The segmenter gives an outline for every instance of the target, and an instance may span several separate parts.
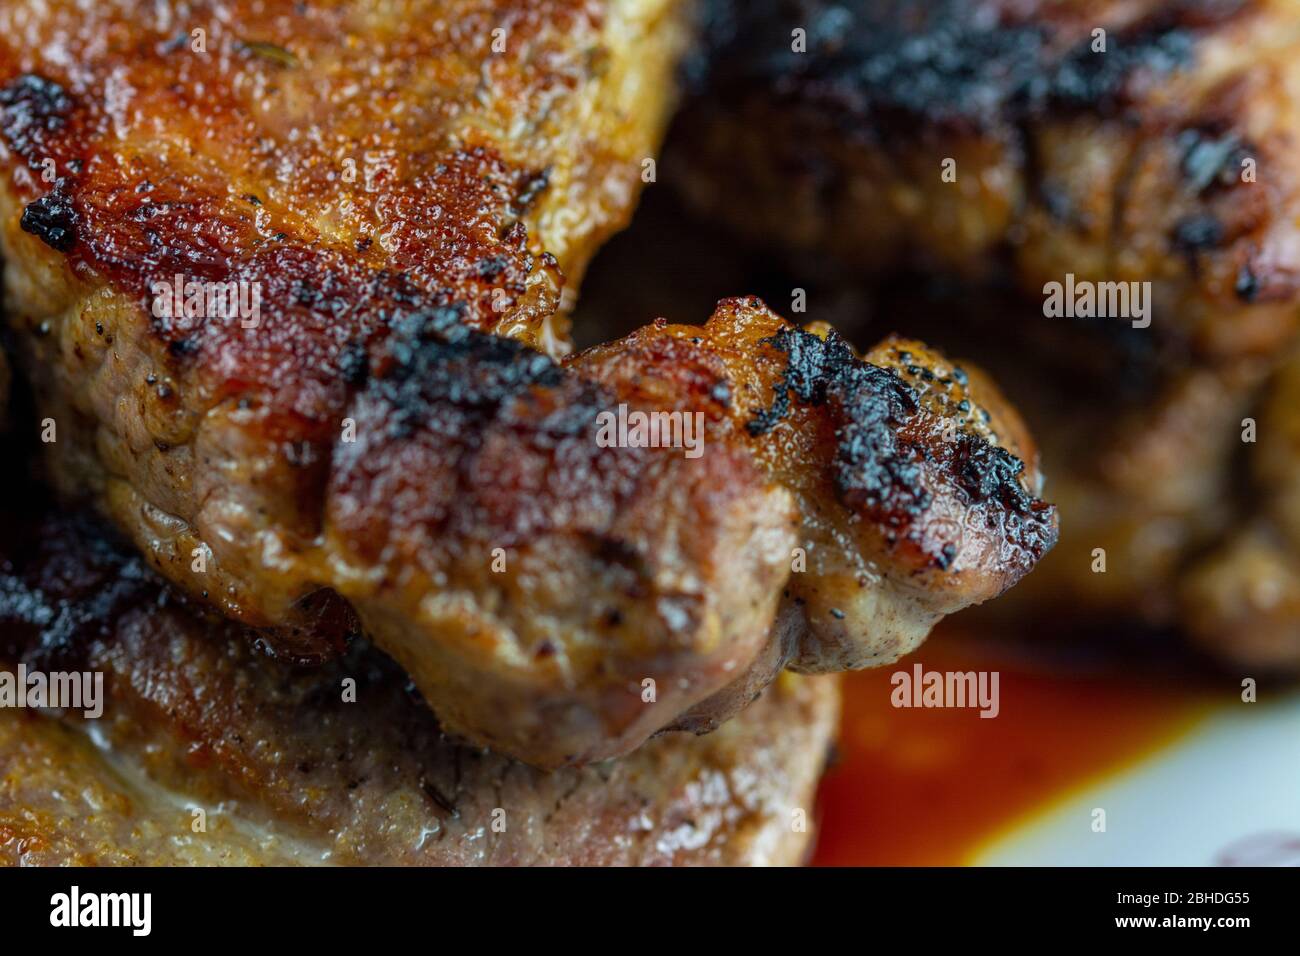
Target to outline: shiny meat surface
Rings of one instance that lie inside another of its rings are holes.
[[[356,446],[339,445],[327,499],[330,546],[359,564],[385,565],[408,577],[404,588],[368,593],[336,585],[356,606],[365,625],[407,669],[446,725],[494,747],[546,765],[598,759],[631,749],[660,728],[714,726],[758,692],[785,663],[809,671],[887,663],[913,647],[941,615],[998,595],[1030,568],[1055,539],[1055,515],[1032,495],[1038,482],[1033,450],[1016,418],[987,383],[916,344],[887,342],[862,363],[834,333],[800,332],[751,299],[726,302],[707,327],[658,326],[555,367],[537,354],[451,326],[449,338],[434,330],[417,338],[407,362],[361,395]],[[593,440],[599,413],[613,406],[613,396],[634,407],[699,412],[705,453],[693,460],[678,449],[604,449]],[[433,422],[439,442],[420,441],[385,422]],[[647,678],[658,687],[652,707],[642,697]]]
[[[357,442],[336,447],[324,493],[326,528],[297,558],[281,552],[285,577],[308,595],[324,581],[353,603],[367,631],[403,665],[448,729],[543,766],[583,763],[627,752],[662,728],[712,728],[754,696],[786,663],[805,671],[885,664],[915,646],[940,616],[995,596],[1029,570],[1055,540],[1055,511],[1034,496],[1039,478],[1023,427],[977,373],[966,373],[919,344],[887,341],[864,363],[835,334],[798,331],[754,300],[732,300],[705,327],[657,326],[558,366],[505,340],[484,337],[457,324],[420,331],[392,365],[372,377],[356,402]],[[616,403],[698,415],[703,454],[694,459],[678,448],[604,448],[596,441],[597,423]]]
[[[705,408],[718,433],[747,446],[765,473],[793,495],[801,520],[795,544],[804,560],[785,585],[785,608],[802,620],[789,653],[792,667],[813,671],[851,669],[887,663],[914,648],[940,616],[995,597],[1024,575],[1056,540],[1055,510],[1035,497],[1041,486],[1036,449],[1017,414],[978,369],[965,369],[918,342],[889,337],[859,359],[850,344],[827,326],[796,330],[753,299],[725,300],[705,327],[656,324],[576,357],[574,366],[656,408]],[[711,396],[709,405],[698,405],[697,395]]]
[[[541,772],[446,737],[398,668],[362,643],[324,667],[301,669],[255,650],[256,634],[232,623],[205,618],[128,552],[104,540],[102,527],[81,517],[49,517],[8,524],[0,558],[0,657],[8,670],[19,660],[48,671],[94,669],[105,674],[106,702],[101,719],[57,718],[9,708],[0,710],[0,862],[31,865],[322,864],[362,865],[781,865],[801,863],[813,830],[813,794],[832,735],[838,707],[835,679],[785,676],[739,718],[709,736],[671,735],[652,741],[628,758],[579,770]]]
[[[211,363],[210,403],[244,391],[250,380],[271,379],[278,413],[309,429],[338,402],[330,380],[388,328],[392,310],[457,305],[467,323],[562,352],[564,326],[553,319],[562,280],[576,281],[597,244],[627,222],[641,182],[642,159],[653,155],[673,97],[672,71],[687,32],[675,0],[428,0],[370,3],[219,0],[176,7],[117,0],[102,4],[6,2],[0,5],[0,136],[5,150],[5,207],[22,206],[21,230],[68,258],[35,255],[33,278],[55,281],[38,304],[53,312],[107,284],[136,303],[154,304],[154,281],[260,281],[266,324],[251,335],[241,323],[188,314],[155,323],[154,332],[172,352]],[[18,220],[6,223],[9,253],[17,247]]]

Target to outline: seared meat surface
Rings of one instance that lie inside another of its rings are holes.
[[[1170,348],[1208,361],[1269,353],[1293,338],[1300,287],[1300,181],[1293,153],[1300,126],[1300,9],[1284,0],[858,0],[848,3],[817,0],[714,1],[714,62],[706,90],[682,123],[683,148],[670,176],[708,216],[728,221],[767,242],[831,252],[856,270],[882,271],[906,261],[983,279],[1005,275],[1041,304],[1044,285],[1072,274],[1080,281],[1152,281],[1152,333]]]
[[[446,737],[393,663],[360,643],[325,667],[301,669],[252,649],[257,635],[233,623],[206,619],[129,554],[104,540],[102,527],[78,517],[45,517],[17,532],[18,518],[9,514],[0,559],[0,657],[7,670],[20,660],[48,671],[94,669],[105,673],[105,714],[97,720],[0,710],[0,863],[50,865],[125,864],[714,865],[795,864],[803,859],[812,832],[813,793],[833,731],[838,704],[834,678],[783,678],[739,718],[707,738],[675,735],[651,742],[626,759],[579,770],[540,772]],[[202,829],[195,829],[196,808],[205,811]]]
[[[286,413],[312,419],[321,378],[384,328],[381,306],[458,304],[469,324],[563,351],[563,325],[552,318],[563,277],[575,282],[599,242],[626,223],[673,100],[672,70],[687,37],[680,4],[674,0],[424,0],[405,4],[220,0],[178,7],[119,0],[99,5],[0,3],[0,70],[7,204],[28,205],[20,228],[70,258],[19,256],[14,278],[60,279],[40,305],[58,311],[106,283],[133,301],[150,299],[154,281],[260,279],[267,325],[259,336],[237,322],[206,322],[190,313],[157,323],[171,350],[220,355],[229,368],[210,384],[218,390],[235,371],[278,378]],[[370,323],[327,324],[366,313]]]
[[[668,41],[641,36],[670,11],[656,4],[472,3],[464,0],[386,18],[369,6],[219,3],[158,23],[110,3],[88,17],[61,5],[0,4],[0,133],[8,174],[0,198],[8,300],[43,412],[58,424],[48,451],[60,490],[95,501],[171,581],[307,656],[325,657],[357,622],[405,668],[447,730],[546,768],[625,754],[665,727],[711,728],[752,698],[783,666],[826,671],[889,661],[913,646],[941,615],[994,596],[1021,577],[1055,540],[1055,513],[1040,500],[1032,444],[991,386],[916,344],[886,343],[864,363],[837,336],[796,330],[751,299],[724,303],[706,328],[654,328],[563,363],[556,362],[559,279],[625,211],[661,106],[643,87],[663,85]],[[699,455],[674,447],[606,447],[597,439],[603,415],[673,410],[701,423]],[[168,289],[173,277],[260,290],[261,318],[213,314]],[[209,24],[206,54],[175,38],[189,22]],[[345,160],[360,154],[384,156],[349,183]],[[603,140],[611,115],[632,126],[625,139]],[[505,52],[491,50],[494,23],[505,23]],[[608,212],[612,176],[624,204]]]
[[[578,356],[571,365],[643,405],[668,409],[706,408],[706,421],[718,420],[708,434],[746,445],[765,474],[793,494],[801,521],[794,544],[807,556],[806,569],[791,575],[785,591],[803,619],[792,663],[804,670],[854,669],[891,661],[913,649],[939,617],[998,595],[1025,574],[1056,540],[1055,511],[1034,496],[1042,489],[1036,449],[1018,415],[978,368],[963,368],[918,342],[889,337],[859,358],[845,340],[828,327],[793,328],[753,299],[724,300],[705,327],[675,326],[662,321]]]

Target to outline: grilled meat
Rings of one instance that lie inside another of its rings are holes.
[[[647,95],[618,61],[593,69],[591,45],[624,55],[661,7],[438,3],[394,22],[351,5],[309,7],[288,4],[203,6],[188,19],[211,25],[207,55],[170,40],[189,20],[144,27],[113,4],[82,20],[64,6],[0,6],[0,132],[11,177],[0,194],[8,298],[43,409],[59,429],[48,449],[60,489],[97,501],[163,574],[231,616],[323,658],[312,636],[338,641],[356,622],[404,666],[449,731],[547,768],[624,754],[664,727],[711,728],[748,700],[786,663],[806,671],[884,663],[914,645],[940,615],[994,596],[1026,572],[1055,539],[1055,513],[1038,499],[1032,445],[991,387],[917,345],[888,344],[865,364],[836,336],[797,331],[752,300],[726,303],[705,329],[655,329],[561,364],[534,349],[554,345],[560,269],[579,269],[587,211],[622,166],[564,167],[607,122],[589,115]],[[598,423],[614,411],[687,411],[704,419],[703,455],[665,447],[602,448]],[[261,322],[180,307],[172,276],[261,291]],[[362,149],[389,157],[354,185],[341,178],[344,161]],[[505,60],[492,59],[490,27],[508,23]],[[383,41],[356,49],[348,38],[363,28]],[[651,137],[644,129],[621,144],[636,150]]]
[[[1033,452],[1016,417],[975,371],[963,373],[917,344],[888,342],[863,362],[835,335],[798,331],[750,299],[725,303],[707,327],[658,326],[558,365],[507,341],[483,337],[454,322],[394,343],[403,356],[375,375],[353,400],[357,441],[332,448],[321,533],[280,558],[308,598],[324,583],[353,603],[367,629],[404,665],[449,729],[544,766],[578,763],[626,752],[663,727],[710,729],[750,699],[786,664],[812,671],[888,662],[913,647],[941,615],[994,596],[1025,573],[1055,539],[1055,514],[1032,495],[1039,483]],[[700,416],[704,454],[693,460],[676,448],[601,448],[596,439],[600,417],[618,404]],[[384,573],[329,577],[343,563]]]
[[[1154,627],[1199,626],[1177,596],[1182,582],[1205,550],[1235,532],[1239,516],[1238,471],[1246,445],[1242,442],[1242,420],[1251,414],[1268,370],[1262,362],[1240,362],[1213,369],[1188,369],[1166,381],[1148,401],[1136,404],[1100,398],[1083,408],[1077,392],[1051,399],[1044,394],[1060,382],[1026,383],[1025,394],[1036,390],[1044,399],[1032,418],[1038,432],[1051,435],[1042,452],[1054,475],[1053,498],[1069,518],[1058,548],[1025,590],[1016,594],[1012,606],[993,612],[1006,620],[1016,614],[1046,619],[1059,614],[1063,599],[1078,607],[1078,618],[1093,616],[1109,621],[1132,618]],[[1223,657],[1234,657],[1232,641],[1223,643]]]
[[[1270,0],[1127,0],[1105,3],[917,0],[842,3],[790,0],[740,4],[713,2],[709,73],[682,124],[670,177],[708,216],[877,276],[896,268],[944,274],[965,284],[965,295],[919,333],[964,342],[984,335],[992,347],[972,350],[1014,393],[1040,435],[1058,506],[1071,517],[1060,546],[1028,586],[988,612],[995,622],[1056,619],[1065,600],[1075,622],[1139,621],[1158,629],[1179,628],[1228,663],[1296,668],[1300,655],[1289,621],[1299,593],[1279,462],[1291,454],[1283,415],[1255,409],[1262,393],[1285,393],[1286,373],[1269,383],[1293,345],[1300,290],[1300,181],[1291,155],[1300,125],[1300,18],[1294,5]],[[1128,321],[1043,319],[1044,287],[1069,275],[1082,282],[1150,281],[1155,297],[1151,329],[1128,329]],[[1006,284],[1024,297],[976,323],[977,301]],[[1243,418],[1259,414],[1259,445],[1242,443]]]
[[[810,838],[813,792],[834,726],[838,701],[833,678],[783,678],[740,718],[708,738],[678,735],[651,742],[624,761],[547,774],[448,739],[392,662],[361,644],[323,667],[302,669],[253,650],[259,636],[233,623],[204,618],[127,552],[103,540],[103,528],[80,517],[43,517],[16,534],[17,517],[8,514],[0,567],[0,656],[8,669],[19,660],[47,671],[95,669],[104,673],[106,703],[100,720],[0,710],[0,861],[12,864],[150,864],[697,865],[791,864],[800,862]]]
[[[1116,338],[1089,324],[1047,323],[1006,296],[991,296],[965,288],[919,295],[911,288],[883,292],[878,307],[884,315],[908,315],[913,330],[925,337],[943,336],[1002,383],[1040,441],[1042,467],[1051,477],[1051,497],[1064,518],[1058,545],[1015,591],[971,616],[966,625],[1001,631],[1053,632],[1097,644],[1122,636],[1154,648],[1179,635],[1190,637],[1226,664],[1257,666],[1266,644],[1272,666],[1297,668],[1300,655],[1286,655],[1280,633],[1285,612],[1281,604],[1268,614],[1279,617],[1268,629],[1246,623],[1264,610],[1270,587],[1246,588],[1247,579],[1282,579],[1287,574],[1279,489],[1292,439],[1278,396],[1285,392],[1274,360],[1248,359],[1209,366],[1165,364],[1141,345],[1146,331],[1126,329]]]
[[[1296,411],[1300,395],[1300,361],[1293,356],[1267,384],[1258,406],[1252,408],[1252,440],[1242,444],[1244,465],[1234,477],[1245,505],[1212,546],[1204,549],[1179,581],[1178,596],[1183,617],[1192,636],[1210,652],[1252,668],[1295,670],[1300,668],[1300,474],[1296,460],[1300,450],[1300,433]]]
[[[686,34],[674,0],[617,0],[597,4],[550,0],[426,0],[413,4],[215,2],[163,8],[121,0],[87,9],[75,3],[0,3],[0,70],[6,154],[6,208],[23,205],[22,229],[71,258],[16,254],[12,282],[56,280],[45,293],[19,289],[47,312],[60,311],[107,284],[133,301],[150,298],[154,280],[264,281],[265,336],[180,315],[160,324],[172,350],[217,350],[244,372],[283,377],[280,388],[299,396],[292,413],[311,419],[313,387],[292,358],[329,366],[384,325],[375,313],[384,302],[458,304],[470,324],[563,351],[563,323],[553,319],[563,274],[575,280],[600,241],[626,222],[641,182],[643,158],[653,155],[672,97],[672,70]],[[325,315],[342,320],[360,311],[372,318],[343,334],[319,324]]]
[[[806,568],[791,575],[784,593],[802,617],[791,665],[803,670],[853,669],[890,662],[916,646],[940,616],[998,595],[1026,573],[1056,540],[1055,511],[1034,497],[1042,489],[1036,449],[1019,417],[979,369],[959,367],[919,342],[889,337],[860,358],[838,334],[823,325],[797,331],[752,298],[724,301],[704,328],[658,323],[579,355],[571,365],[640,404],[664,409],[705,409],[709,435],[746,445],[765,474],[793,495],[801,521],[795,544],[806,557]]]
[[[1006,275],[1039,303],[1049,281],[1151,281],[1155,300],[1151,332],[1169,349],[1207,362],[1270,354],[1293,337],[1300,291],[1300,178],[1292,156],[1300,124],[1300,12],[1283,0],[857,0],[849,3],[814,0],[715,1],[713,30],[715,63],[706,90],[682,122],[680,159],[670,174],[701,210],[763,239],[834,254],[854,269],[878,272],[907,261],[982,280]]]

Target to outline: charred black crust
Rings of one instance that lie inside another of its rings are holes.
[[[20,220],[20,227],[26,232],[35,236],[57,251],[67,253],[77,242],[78,216],[74,207],[62,190],[60,181],[54,190],[25,207]]]
[[[917,117],[931,125],[985,128],[998,124],[1015,125],[1045,111],[1078,108],[1106,111],[1122,106],[1130,79],[1139,72],[1165,74],[1189,66],[1195,57],[1199,28],[1230,17],[1245,5],[1244,0],[1185,0],[1168,4],[1153,17],[1107,36],[1106,53],[1094,53],[1090,36],[1064,46],[1050,20],[1017,22],[991,4],[968,0],[710,0],[706,17],[707,52],[694,72],[696,83],[726,90],[765,90],[767,94],[815,105],[851,133],[861,135],[897,120],[914,130]],[[792,29],[806,30],[807,53],[792,50]]]
[[[788,356],[782,378],[775,388],[772,407],[757,411],[747,426],[753,436],[763,435],[789,413],[792,398],[807,406],[833,406],[837,422],[836,485],[841,498],[864,502],[868,508],[885,507],[917,516],[930,504],[930,495],[922,481],[922,460],[901,445],[897,429],[920,408],[916,392],[887,370],[861,361],[842,337],[833,332],[823,339],[800,329],[784,329],[763,342]]]
[[[1112,111],[1121,105],[1129,79],[1140,71],[1162,76],[1190,67],[1195,60],[1196,34],[1176,22],[1162,19],[1108,38],[1106,52],[1093,52],[1091,38],[1075,47],[1059,63],[1045,65],[1041,73],[1016,90],[1012,98],[1016,111],[1022,115],[1036,114],[1047,108],[1069,108]]]
[[[1253,303],[1258,297],[1260,289],[1260,281],[1249,264],[1243,264],[1239,270],[1234,286],[1234,291],[1240,300],[1247,303]]]
[[[962,433],[956,438],[952,463],[952,471],[959,485],[974,502],[996,501],[1004,508],[1025,516],[1042,509],[1042,504],[1026,491],[1021,479],[1024,469],[1024,463],[1005,449],[970,434]]]
[[[180,614],[201,618],[205,612],[181,593],[167,586],[139,554],[88,511],[56,509],[51,502],[45,501],[28,516],[7,515],[0,536],[0,662],[22,662],[45,669],[83,667],[96,641],[112,643],[123,616],[135,610],[155,617],[169,608]],[[335,593],[324,588],[306,596],[294,606],[289,625],[258,631],[230,622],[224,628],[266,657],[294,666],[315,666],[344,656],[355,642],[360,627],[349,605]],[[40,497],[40,490],[14,489],[29,498]]]
[[[540,196],[549,188],[551,172],[549,167],[527,175],[522,182],[511,206],[511,214],[516,217],[520,217],[533,206]]]
[[[26,72],[0,91],[0,135],[15,153],[27,160],[32,169],[42,169],[45,158],[43,145],[50,135],[62,129],[73,110],[73,101],[59,84]],[[60,176],[50,192],[23,209],[19,226],[54,250],[67,252],[77,245],[78,215],[69,196],[68,181]]]
[[[1225,237],[1225,226],[1215,215],[1208,213],[1198,213],[1179,220],[1174,226],[1172,243],[1175,249],[1189,255],[1216,248],[1223,244]]]
[[[49,136],[63,129],[73,109],[73,101],[60,85],[35,74],[23,74],[0,90],[0,134],[17,156],[23,157],[33,169],[44,168],[44,144]],[[78,233],[78,215],[69,197],[67,179],[58,178],[50,193],[27,205],[20,219],[20,227],[59,252],[68,252],[76,244]]]
[[[801,329],[784,329],[763,342],[788,356],[781,380],[775,388],[773,403],[769,409],[756,411],[747,427],[751,435],[758,436],[766,433],[789,413],[792,395],[805,405],[824,405],[832,391],[839,393],[845,384],[856,386],[855,391],[875,396],[877,411],[895,422],[918,408],[915,392],[884,369],[862,362],[843,338],[833,331],[824,340]]]
[[[36,664],[57,664],[74,658],[87,642],[108,636],[121,613],[132,607],[147,606],[164,599],[164,590],[138,557],[118,542],[94,521],[79,513],[56,514],[33,523],[9,521],[0,548],[0,653],[11,660],[20,658]]]
[[[933,119],[979,116],[1029,82],[1041,55],[1042,37],[1037,30],[974,29],[964,3],[831,3],[818,0],[715,0],[710,4],[709,33],[716,65],[709,82],[727,88],[763,87],[781,97],[807,102],[829,110],[841,121],[854,124],[909,112]],[[806,53],[793,50],[792,30],[806,30]]]
[[[25,157],[34,165],[39,166],[39,148],[46,135],[61,130],[73,108],[72,98],[56,83],[34,74],[23,74],[0,90],[0,133],[17,155]]]
[[[398,316],[393,325],[393,333],[368,371],[367,393],[382,400],[390,411],[388,437],[403,438],[452,407],[492,417],[507,401],[534,387],[555,388],[567,378],[562,368],[548,357],[516,341],[475,331],[463,323],[463,308],[455,305]]]
[[[349,386],[360,387],[366,383],[369,373],[369,360],[364,342],[353,340],[346,345],[339,354],[338,367],[340,378]]]
[[[860,360],[842,337],[832,332],[824,339],[800,329],[784,329],[763,343],[788,356],[770,408],[756,410],[746,428],[756,437],[767,433],[790,412],[793,400],[808,406],[828,406],[836,426],[835,486],[840,500],[852,509],[865,508],[900,526],[920,517],[933,501],[924,481],[925,471],[937,466],[947,471],[970,506],[991,505],[1005,512],[1003,522],[1008,538],[1038,559],[1054,542],[1050,507],[1030,494],[1021,483],[1025,465],[1018,457],[976,435],[962,432],[941,448],[908,439],[903,429],[922,407],[915,390],[891,371]],[[935,561],[942,570],[952,561],[942,548]]]
[[[1177,137],[1177,144],[1182,154],[1181,170],[1192,193],[1200,194],[1219,188],[1233,186],[1238,183],[1243,160],[1260,152],[1231,130],[1207,126],[1193,126],[1182,130]]]

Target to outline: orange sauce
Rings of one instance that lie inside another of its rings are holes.
[[[1089,782],[1124,767],[1177,738],[1206,710],[1205,696],[1173,680],[1163,684],[1149,677],[1040,672],[985,650],[934,637],[916,653],[891,666],[849,675],[844,683],[844,707],[839,744],[840,762],[829,771],[820,788],[821,834],[813,865],[958,865],[970,862],[979,849],[1007,830]],[[998,670],[1000,713],[995,719],[980,718],[978,708],[896,708],[891,705],[891,675],[920,663],[926,671]]]

